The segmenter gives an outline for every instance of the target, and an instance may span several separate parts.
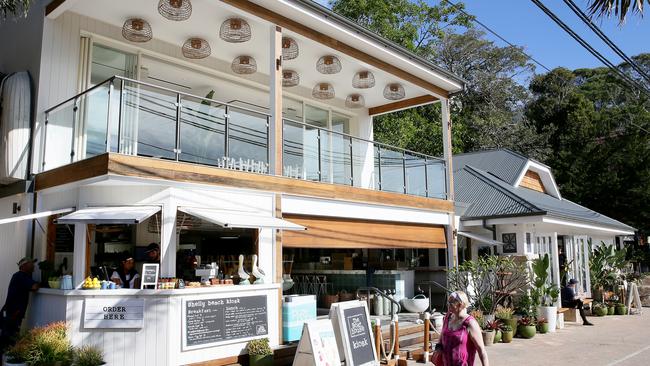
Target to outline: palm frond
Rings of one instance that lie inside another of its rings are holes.
[[[620,23],[624,23],[628,12],[637,13],[641,14],[643,17],[644,4],[644,0],[593,0],[590,2],[589,9],[590,15],[599,17],[606,16],[610,17],[613,13],[618,18]],[[650,5],[650,0],[645,1]]]

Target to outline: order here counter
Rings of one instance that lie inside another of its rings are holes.
[[[76,345],[96,345],[104,350],[106,363],[110,365],[182,365],[236,356],[244,352],[248,340],[269,337],[271,347],[277,346],[279,339],[279,316],[278,301],[281,289],[279,283],[239,286],[223,286],[166,290],[65,290],[41,289],[33,296],[29,320],[30,326],[39,326],[55,321],[65,321],[69,324],[71,342]]]

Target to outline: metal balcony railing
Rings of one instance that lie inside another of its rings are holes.
[[[115,76],[45,111],[46,120],[41,143],[41,172],[108,152],[180,161],[263,174],[268,174],[271,150],[269,128],[271,115],[260,110],[193,95],[118,76]],[[446,198],[445,161],[437,158],[286,119],[283,124],[283,176],[428,197]]]

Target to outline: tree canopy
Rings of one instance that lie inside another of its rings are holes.
[[[29,10],[30,5],[33,0],[0,0],[0,20],[4,20],[9,17],[20,16],[26,17]]]

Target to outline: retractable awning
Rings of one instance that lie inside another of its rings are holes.
[[[67,215],[60,217],[57,221],[58,224],[137,224],[147,219],[161,210],[161,206],[116,206],[112,207],[96,207],[81,209]]]
[[[494,245],[503,245],[504,243],[499,241],[484,237],[480,235],[472,233],[466,232],[458,231],[457,234],[477,241],[485,244]]]
[[[183,207],[178,207],[178,210],[185,213],[226,228],[267,228],[289,230],[307,230],[304,226],[298,225],[288,221],[273,217],[257,215],[254,213],[250,213],[226,211],[205,208]]]
[[[0,219],[0,225],[5,224],[17,222],[25,220],[35,219],[43,217],[47,217],[53,215],[66,213],[71,212],[76,209],[72,207],[70,208],[66,208],[62,209],[45,211],[37,213],[19,216],[2,219]]]

